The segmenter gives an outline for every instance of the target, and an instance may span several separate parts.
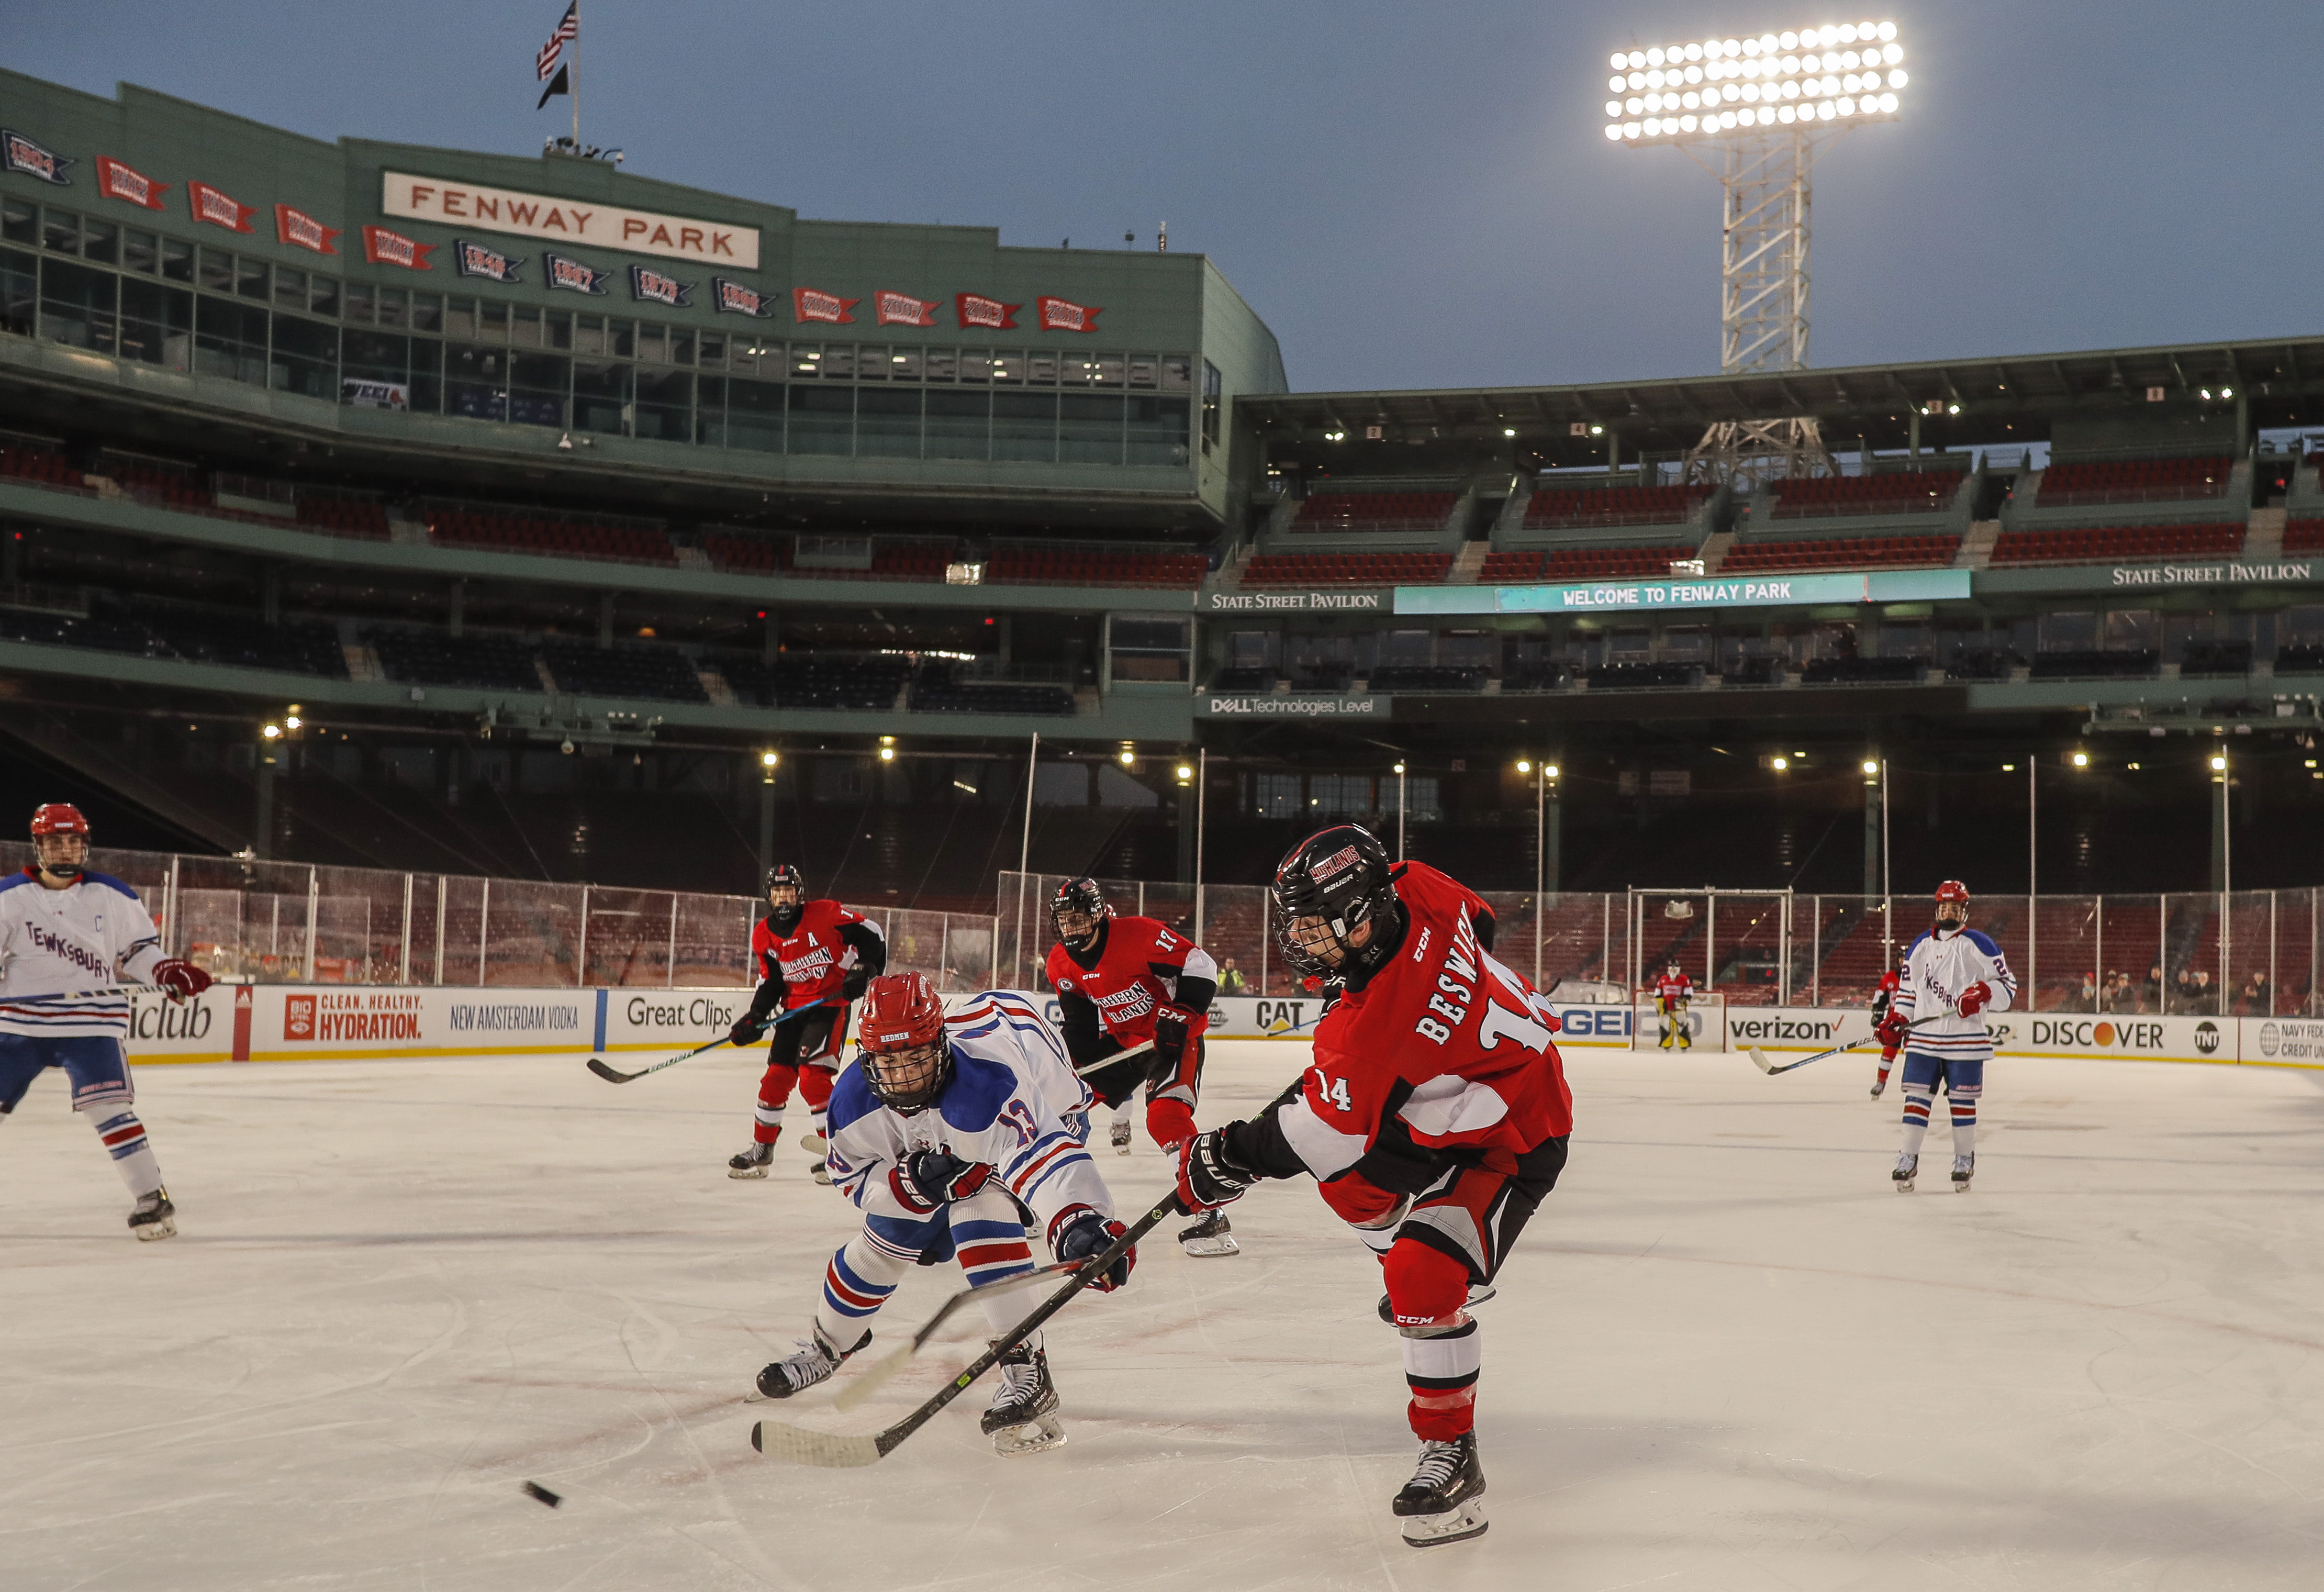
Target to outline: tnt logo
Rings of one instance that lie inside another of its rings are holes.
[[[289,995],[285,1000],[283,1037],[287,1041],[311,1041],[317,1037],[317,995]]]

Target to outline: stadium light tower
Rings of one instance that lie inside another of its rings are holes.
[[[1858,125],[1896,118],[1908,78],[1895,22],[1828,23],[1744,38],[1723,36],[1612,53],[1604,131],[1609,143],[1679,148],[1720,180],[1723,191],[1720,360],[1722,374],[1803,368],[1808,362],[1810,328],[1809,263],[1813,163],[1822,145]],[[1715,422],[1684,460],[1684,479],[1712,481],[1835,473],[1813,417]]]

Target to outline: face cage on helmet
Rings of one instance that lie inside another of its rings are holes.
[[[1080,949],[1094,941],[1104,915],[1075,905],[1069,905],[1053,909],[1053,924],[1058,939],[1070,949]],[[1068,930],[1068,917],[1076,918],[1085,926],[1078,935]]]
[[[87,836],[78,832],[61,831],[38,837],[32,842],[41,868],[60,877],[75,876],[87,867],[88,847]]]
[[[942,1037],[926,1043],[883,1051],[863,1049],[862,1059],[870,1087],[883,1105],[894,1109],[908,1111],[925,1107],[940,1093],[953,1069],[949,1045]]]
[[[1347,939],[1350,930],[1343,919],[1327,919],[1319,914],[1292,915],[1286,912],[1277,940],[1287,965],[1303,976],[1335,977],[1346,968],[1356,949]],[[1320,930],[1320,934],[1304,945],[1298,937],[1303,924]]]

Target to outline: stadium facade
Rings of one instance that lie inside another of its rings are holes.
[[[1686,882],[1833,888],[1985,868],[1981,888],[2025,888],[2029,769],[2044,888],[2314,884],[2315,727],[2324,678],[2324,493],[2299,429],[2324,421],[2324,338],[1513,390],[1292,393],[1273,334],[1202,255],[1002,245],[991,228],[832,223],[559,154],[526,158],[300,136],[127,86],[111,100],[0,72],[0,724],[24,758],[11,788],[70,786],[137,841],[361,864],[736,888],[771,847],[861,899],[973,899],[1025,848],[1036,870],[1253,879],[1302,821],[1351,814],[1405,829],[1410,849],[1500,888]],[[1803,415],[1820,421],[1830,471],[1774,483],[1703,479],[1688,451],[1712,422]]]

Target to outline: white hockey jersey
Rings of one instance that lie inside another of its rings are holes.
[[[874,1239],[892,1238],[917,1253],[927,1216],[906,1206],[891,1189],[889,1172],[917,1149],[943,1149],[964,1162],[994,1167],[993,1180],[1034,1213],[1048,1234],[1064,1213],[1084,1206],[1111,1218],[1115,1214],[1111,1198],[1085,1147],[1091,1092],[1072,1069],[1062,1042],[1043,1015],[1038,998],[1019,991],[984,993],[945,1020],[954,1072],[934,1103],[909,1115],[887,1108],[872,1092],[861,1061],[841,1072],[828,1106],[828,1168],[834,1185],[862,1210]]]
[[[131,1005],[122,977],[151,984],[153,967],[163,959],[157,930],[134,889],[119,879],[89,871],[63,891],[48,889],[30,869],[0,881],[0,1033],[55,1037],[105,1036],[126,1040]]]
[[[2000,949],[1988,936],[1972,928],[1941,937],[1934,930],[1923,933],[1912,946],[1890,1010],[1908,1022],[1934,1019],[1913,1029],[1904,1041],[1906,1050],[1965,1059],[1991,1059],[1992,1041],[1982,1014],[1963,1017],[1956,1010],[1961,992],[1976,982],[1985,982],[1993,993],[1985,1011],[1997,1013],[2010,1009],[2018,986]]]

